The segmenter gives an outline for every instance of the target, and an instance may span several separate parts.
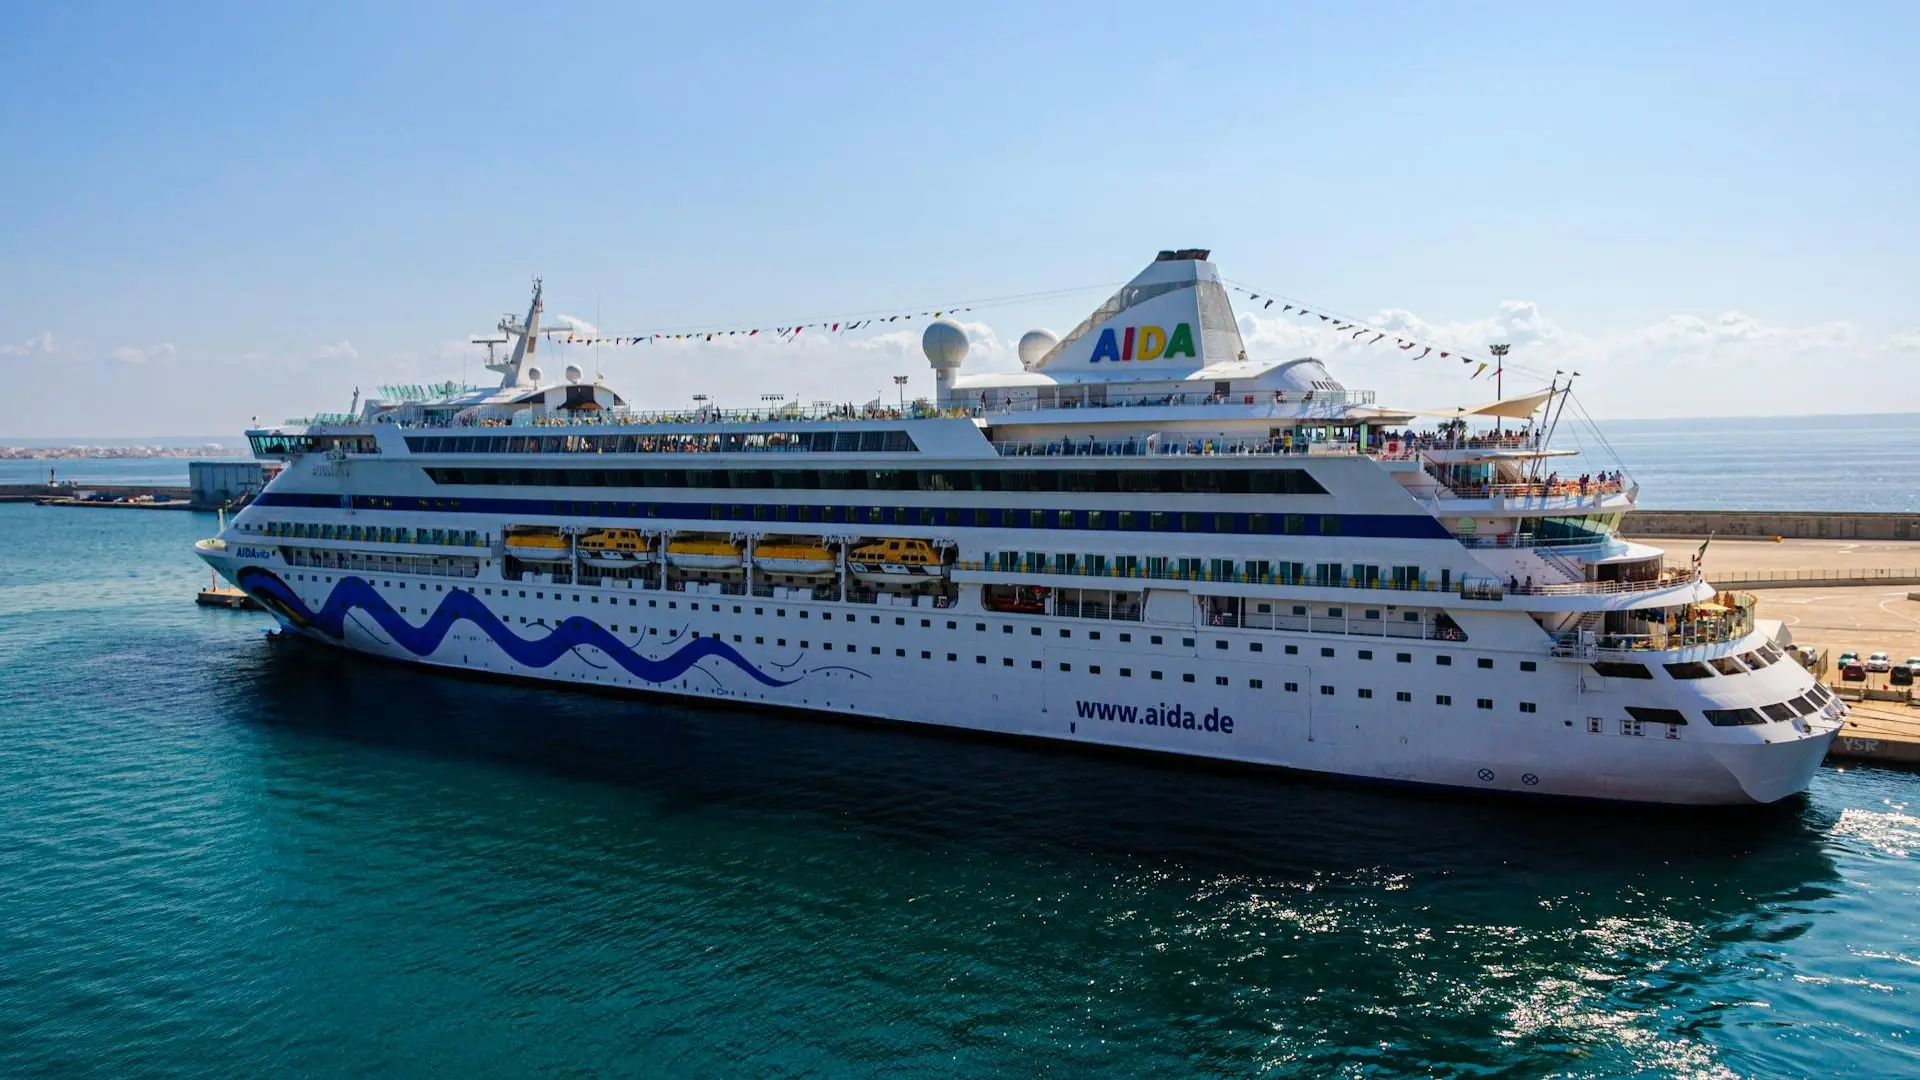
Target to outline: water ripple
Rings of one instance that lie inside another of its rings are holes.
[[[1910,1073],[1920,962],[1911,913],[1920,888],[1913,776],[1863,769],[1822,773],[1809,800],[1752,815],[1684,814],[1459,801],[1099,759],[1033,748],[456,680],[263,640],[258,617],[199,611],[184,603],[199,575],[177,561],[191,516],[0,510],[17,556],[0,566],[0,966],[0,1075],[15,1076],[499,1075],[846,1076],[1886,1076]],[[67,557],[64,546],[134,559],[142,568],[119,608],[70,602],[23,578]]]

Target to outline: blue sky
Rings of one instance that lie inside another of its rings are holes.
[[[1132,5],[326,5],[11,5],[0,92],[0,372],[87,392],[7,395],[0,437],[231,432],[249,421],[341,407],[354,386],[476,373],[462,341],[523,301],[529,275],[545,274],[552,310],[620,329],[778,319],[1120,282],[1164,246],[1209,246],[1228,277],[1471,346],[1509,338],[1519,367],[1579,366],[1594,411],[1620,417],[1910,408],[1870,387],[1909,383],[1920,345],[1920,137],[1915,5],[1161,4]],[[609,379],[639,401],[674,404],[696,389],[750,401],[765,387],[850,400],[898,369],[925,383],[915,343],[904,337],[774,348],[628,350],[598,359]],[[1457,370],[1418,369],[1248,318],[1255,355],[1331,352],[1348,384],[1476,400]],[[1102,297],[1089,292],[971,313],[975,367],[1011,365],[1009,342],[1035,324],[1066,330]]]

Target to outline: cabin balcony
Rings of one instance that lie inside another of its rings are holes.
[[[1156,435],[1105,438],[1092,435],[1036,441],[999,441],[994,444],[1000,457],[1104,456],[1199,456],[1354,455],[1360,453],[1358,446],[1350,441],[1314,442],[1293,442],[1280,438],[1187,437],[1175,433],[1164,436]]]
[[[1660,619],[1633,618],[1631,612],[1609,613],[1603,629],[1552,634],[1552,656],[1576,659],[1621,658],[1662,659],[1648,654],[1675,654],[1668,659],[1715,654],[1755,633],[1757,599],[1752,593],[1732,591],[1715,594],[1710,600],[1669,607]]]
[[[1486,483],[1449,480],[1431,467],[1425,471],[1444,489],[1443,497],[1455,499],[1497,500],[1530,499],[1584,499],[1626,493],[1637,488],[1624,480],[1586,481],[1571,480]]]

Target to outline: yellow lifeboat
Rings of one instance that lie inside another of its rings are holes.
[[[939,551],[925,540],[888,538],[854,548],[848,556],[849,570],[856,579],[871,584],[916,584],[943,578],[948,571]]]
[[[757,544],[754,549],[754,565],[766,573],[801,576],[829,576],[835,573],[835,562],[831,552],[819,543],[800,541]]]
[[[652,545],[648,538],[636,530],[622,529],[602,529],[583,535],[575,542],[583,561],[601,567],[614,568],[644,566],[653,560]]]
[[[552,533],[520,533],[507,535],[505,542],[507,553],[524,562],[537,563],[565,563],[572,559],[572,551],[565,537]]]
[[[690,538],[672,540],[667,547],[667,561],[676,568],[698,570],[739,570],[743,564],[739,547],[727,540]]]

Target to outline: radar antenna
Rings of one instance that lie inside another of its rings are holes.
[[[487,345],[489,353],[487,369],[502,374],[502,388],[531,385],[528,372],[534,362],[543,308],[542,298],[543,281],[536,277],[533,283],[533,295],[524,320],[517,320],[510,314],[502,318],[496,327],[503,337],[474,337],[473,343]],[[494,347],[510,340],[514,342],[510,356],[503,360],[495,356]]]
[[[507,336],[487,336],[477,335],[470,338],[470,343],[486,346],[487,356],[485,367],[489,370],[502,371],[496,352],[496,347],[510,341]]]

